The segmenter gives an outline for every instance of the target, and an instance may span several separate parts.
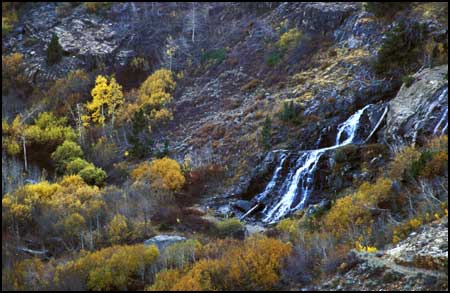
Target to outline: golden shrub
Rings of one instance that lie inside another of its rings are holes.
[[[150,181],[153,187],[166,190],[170,190],[174,191],[178,190],[183,186],[185,182],[185,178],[181,170],[181,166],[174,160],[166,157],[154,160],[150,163],[146,162],[142,163],[131,172],[132,178],[136,181],[142,180],[146,181],[146,180]]]

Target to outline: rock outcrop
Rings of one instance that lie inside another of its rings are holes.
[[[448,117],[448,80],[446,77],[448,73],[448,65],[443,65],[432,69],[429,68],[422,70],[414,75],[414,82],[408,87],[405,83],[402,87],[395,98],[389,102],[390,109],[388,113],[385,134],[387,142],[393,144],[397,144],[414,143],[418,140],[422,139],[428,135],[440,135],[447,133]]]
[[[322,290],[338,290],[361,291],[372,290],[376,291],[393,290],[448,290],[448,220],[446,216],[441,221],[423,226],[413,233],[406,239],[397,244],[394,248],[374,253],[352,252],[349,256],[349,262],[341,265],[339,273],[319,286],[309,289]]]

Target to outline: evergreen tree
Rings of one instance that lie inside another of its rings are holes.
[[[63,51],[63,50],[59,42],[58,36],[55,34],[53,34],[51,41],[48,46],[47,51],[47,64],[52,65],[57,63],[62,59]]]
[[[132,126],[131,135],[129,135],[129,140],[132,145],[132,150],[131,148],[130,154],[134,157],[138,158],[142,158],[149,154],[150,154],[153,142],[150,136],[150,132],[146,126],[148,124],[146,119],[144,113],[143,109],[139,109],[134,115],[132,119]]]
[[[280,114],[280,119],[284,121],[288,121],[292,120],[296,117],[296,113],[293,101],[289,101],[291,102],[284,102],[283,104],[283,108]]]

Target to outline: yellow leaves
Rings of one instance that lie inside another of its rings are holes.
[[[141,86],[139,92],[139,97],[144,104],[147,100],[151,99],[152,94],[156,93],[167,92],[174,90],[176,83],[173,81],[172,72],[166,69],[160,69],[151,74],[147,79]]]
[[[2,202],[2,207],[5,208],[10,208],[13,203],[11,196],[8,194],[7,194],[3,197]]]
[[[432,178],[437,176],[444,175],[446,170],[448,170],[448,151],[446,150],[442,150],[444,151],[440,151],[433,154],[431,160],[426,163],[423,169],[422,171],[421,169],[420,175],[427,178]]]
[[[185,179],[181,171],[181,166],[174,160],[166,157],[164,158],[152,161],[149,168],[151,180],[158,186],[162,187],[163,189],[174,190],[178,190],[185,184]]]
[[[369,184],[368,182],[364,182],[359,188],[357,194],[356,192],[355,197],[359,202],[364,203],[368,206],[375,205],[380,202],[385,201],[389,197],[392,185],[392,180],[385,178],[380,178],[373,184]]]
[[[149,162],[144,162],[140,164],[139,164],[136,168],[132,170],[131,175],[134,181],[145,180],[150,172],[150,166]]]
[[[138,104],[134,103],[128,103],[118,109],[117,116],[119,122],[123,122],[124,121],[129,122],[132,120],[134,113],[138,111],[140,107],[139,106]]]
[[[123,215],[117,214],[119,215],[114,216],[110,223],[109,228],[110,241],[114,244],[120,243],[122,241],[127,238],[128,234],[128,227],[126,219]]]
[[[389,174],[390,178],[397,180],[404,178],[405,172],[411,169],[412,163],[420,158],[420,152],[412,146],[408,146],[398,153],[396,155],[394,159],[390,164],[389,169]]]
[[[155,112],[151,113],[151,119],[166,119],[171,117],[170,111],[163,108],[172,101],[172,97],[171,93],[175,88],[176,84],[172,76],[172,72],[166,69],[161,69],[156,71],[145,80],[139,89],[138,100],[140,107],[150,106]],[[164,110],[164,112],[160,111]]]
[[[204,254],[207,258],[202,259],[194,264],[183,276],[179,270],[168,270],[157,275],[154,285],[149,288],[149,290],[270,290],[279,280],[279,273],[281,268],[282,260],[290,254],[292,249],[291,245],[282,242],[276,239],[264,237],[257,237],[253,236],[242,242],[223,240],[208,244]],[[213,260],[209,257],[217,257]],[[219,253],[214,252],[216,249]]]
[[[86,222],[83,216],[82,216],[78,213],[73,213],[67,217],[63,220],[64,232],[69,235],[73,237],[78,236],[79,233],[84,229]]]
[[[125,290],[133,289],[131,285],[141,281],[146,266],[155,262],[159,254],[158,249],[154,246],[147,247],[141,244],[137,245],[129,245],[108,247],[95,252],[89,252],[82,255],[75,261],[60,265],[56,268],[55,281],[59,280],[67,274],[74,273],[79,274],[82,280],[87,280],[87,287],[91,290]]]
[[[110,117],[114,118],[114,114],[119,106],[123,104],[124,100],[122,90],[122,86],[117,83],[114,77],[111,78],[109,83],[107,78],[99,74],[96,79],[94,88],[91,90],[92,101],[86,105],[87,109],[91,112],[91,116],[83,116],[83,121],[85,125],[90,120],[101,125],[105,123],[107,113]]]
[[[176,74],[176,78],[179,80],[183,79],[185,75],[184,76],[184,71],[181,71]]]
[[[147,291],[167,291],[171,289],[173,285],[177,283],[181,279],[182,275],[180,271],[175,269],[171,269],[169,270],[165,270],[158,273],[156,275],[154,284],[150,286],[145,290]]]
[[[164,158],[155,160],[150,163],[146,162],[142,163],[131,172],[132,178],[136,181],[142,180],[151,182],[153,187],[160,189],[171,190],[175,191],[180,189],[184,185],[185,181],[184,175],[182,174],[180,165],[174,160],[166,157]]]
[[[352,227],[358,226],[366,227],[370,226],[372,217],[369,208],[376,208],[379,203],[387,200],[390,194],[392,183],[391,179],[380,178],[373,184],[363,183],[357,191],[353,194],[351,194],[337,200],[335,204],[324,218],[324,226],[326,230],[330,232],[339,239],[345,238],[344,234],[352,229]]]
[[[14,289],[18,291],[35,291],[45,287],[47,284],[45,276],[46,272],[44,269],[44,264],[39,258],[35,257],[34,258],[21,260],[14,265],[14,270],[12,271],[10,283],[14,284]],[[1,273],[8,273],[8,269]]]
[[[66,126],[67,120],[66,118],[61,118],[57,117],[52,113],[48,112],[44,112],[40,114],[36,120],[35,119],[34,125],[29,125],[24,129],[24,133],[28,141],[33,142],[39,144],[44,144],[57,145],[61,144],[64,140],[75,140],[76,136],[75,132],[70,126]]]
[[[68,226],[75,225],[82,226],[83,221],[78,217],[80,213],[86,212],[88,215],[92,205],[101,206],[103,203],[98,187],[92,187],[87,185],[79,175],[65,176],[59,183],[50,184],[49,182],[45,181],[34,184],[28,184],[18,189],[13,193],[5,195],[2,205],[6,210],[6,215],[10,214],[16,217],[20,221],[24,221],[31,218],[31,210],[36,211],[32,218],[39,217],[41,213],[51,213],[58,218],[65,218]],[[68,219],[65,217],[71,215]]]
[[[372,246],[366,246],[360,245],[362,244],[358,241],[356,241],[355,246],[355,247],[358,251],[362,251],[370,253],[374,253],[377,252],[377,248]]]
[[[280,38],[276,44],[279,48],[285,49],[293,47],[295,47],[302,36],[302,34],[297,28],[293,28],[281,35]]]
[[[134,57],[131,62],[130,65],[135,71],[139,71],[139,70],[143,71],[147,71],[149,69],[149,65],[147,60],[145,58],[141,57]]]
[[[18,155],[20,152],[21,151],[20,146],[14,139],[10,137],[7,137],[2,139],[2,145],[3,149],[5,149],[7,153],[8,154],[12,156]]]
[[[7,121],[5,120],[7,119],[2,119],[2,134],[7,134],[9,131],[9,126]]]
[[[21,204],[12,204],[10,207],[11,212],[13,216],[20,220],[31,219],[31,207],[27,205]]]
[[[157,259],[159,255],[159,252],[156,246],[155,245],[151,245],[146,247],[145,246],[143,260],[144,258],[144,263],[148,265],[154,263]]]
[[[164,121],[173,120],[173,115],[168,109],[164,108],[160,110],[155,110],[154,108],[151,112],[151,113],[150,117],[156,121]]]

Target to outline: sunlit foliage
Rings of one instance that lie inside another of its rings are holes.
[[[91,120],[95,123],[102,125],[105,123],[106,119],[110,117],[111,121],[111,124],[114,124],[115,114],[119,106],[123,104],[124,100],[122,90],[122,86],[117,83],[113,76],[109,81],[105,76],[99,75],[96,79],[94,87],[91,92],[92,97],[92,101],[88,103],[86,107],[90,113],[90,115],[85,115],[82,117],[86,125]]]
[[[158,249],[154,246],[146,246],[139,244],[140,245],[120,246],[113,246],[94,252],[83,255],[76,260],[68,262],[57,267],[54,281],[64,288],[65,282],[76,282],[81,283],[81,288],[92,290],[131,290],[136,289],[136,284],[142,284],[144,280],[146,271],[151,264],[155,262],[159,254]]]
[[[165,157],[165,158],[153,160],[151,163],[146,162],[142,163],[132,171],[131,175],[135,181],[142,180],[147,181],[151,183],[153,187],[168,190],[178,190],[185,184],[185,179],[180,166],[175,160]]]
[[[278,283],[282,260],[290,254],[291,250],[291,246],[278,240],[265,237],[254,237],[247,238],[241,245],[231,246],[222,246],[222,253],[217,259],[203,259],[195,263],[185,274],[180,277],[180,272],[172,270],[159,273],[153,286],[148,289],[153,290],[258,290],[270,290]],[[212,247],[216,244],[211,243]]]
[[[128,225],[126,219],[123,215],[117,214],[119,215],[114,216],[109,225],[109,234],[111,243],[116,244],[117,244],[127,239],[127,238],[129,231]]]
[[[373,184],[365,182],[360,187],[354,194],[351,194],[337,200],[335,204],[324,218],[324,228],[338,238],[345,238],[347,233],[351,231],[356,227],[361,228],[369,226],[372,218],[370,210],[372,208],[377,208],[379,203],[386,201],[389,197],[391,193],[392,181],[389,179],[380,178]]]
[[[139,89],[138,100],[140,107],[144,107],[145,111],[150,115],[150,119],[153,119],[157,121],[164,120],[168,120],[172,119],[172,114],[167,107],[173,98],[171,93],[175,88],[176,84],[172,76],[172,72],[166,69],[161,69],[156,71],[144,81]]]

